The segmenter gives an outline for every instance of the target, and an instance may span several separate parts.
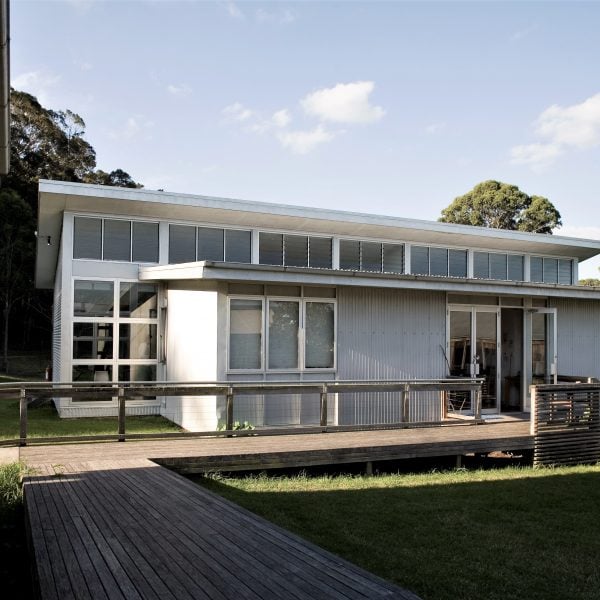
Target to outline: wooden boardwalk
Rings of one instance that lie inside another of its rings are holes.
[[[145,459],[64,464],[60,466],[38,465],[39,473],[28,477],[24,486],[27,518],[34,556],[40,597],[44,600],[83,599],[227,600],[240,599],[284,599],[297,600],[318,598],[353,599],[379,598],[415,600],[417,596],[382,580],[194,484],[180,476]]]
[[[418,429],[260,437],[216,438],[30,446],[20,449],[20,458],[35,470],[24,482],[25,506],[40,596],[43,600],[92,598],[105,599],[279,599],[306,600],[316,598],[356,599],[377,598],[416,599],[415,595],[390,584],[215,495],[156,463],[161,463],[186,472],[369,461],[530,448],[534,446],[527,422],[506,423]]]

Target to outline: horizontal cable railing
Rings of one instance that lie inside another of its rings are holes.
[[[457,393],[468,394],[472,397],[472,412],[473,422],[480,422],[482,379],[453,379],[425,379],[368,381],[364,380],[293,382],[286,381],[272,382],[155,382],[25,382],[0,384],[0,398],[19,396],[19,437],[2,443],[18,443],[23,446],[32,441],[39,443],[72,441],[119,440],[146,438],[263,435],[276,435],[288,433],[308,433],[431,426],[445,424],[450,398]],[[208,397],[222,397],[225,401],[225,421],[222,429],[192,432],[132,433],[126,434],[126,402],[159,397]],[[41,437],[28,437],[28,403],[33,400],[39,401],[53,398],[66,398],[83,402],[116,401],[117,406],[118,434]],[[234,427],[234,414],[235,398],[240,396],[287,395],[319,394],[319,425],[279,426],[264,426],[259,429],[239,430]],[[336,394],[355,394],[360,393],[397,393],[400,419],[396,422],[343,425],[329,424],[329,396]],[[441,420],[414,421],[410,417],[410,403],[419,393],[439,393]]]

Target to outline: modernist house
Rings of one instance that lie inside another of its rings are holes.
[[[553,382],[558,375],[600,376],[600,289],[578,286],[578,262],[600,253],[600,242],[363,214],[134,189],[40,181],[36,286],[54,290],[53,380],[58,381],[260,381],[389,380],[409,378],[484,377],[483,412],[528,411],[528,387],[534,382]],[[238,404],[236,418],[261,425],[314,423],[319,421],[318,399],[288,396],[284,403],[270,397],[255,397]],[[139,414],[161,413],[190,429],[216,429],[223,411],[221,399],[159,398],[131,403],[129,411]],[[399,419],[397,400],[385,394],[366,402],[358,395],[335,399],[329,417],[336,424],[383,423]],[[56,399],[62,417],[115,413],[116,403]],[[411,405],[411,418],[440,420],[440,402],[431,400]]]

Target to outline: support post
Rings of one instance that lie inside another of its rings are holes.
[[[328,399],[327,386],[323,384],[322,390],[320,394],[320,425],[323,429],[323,432],[327,432],[328,414]]]
[[[475,408],[474,415],[476,420],[481,420],[482,396],[482,387],[480,383],[475,393]]]
[[[27,410],[27,405],[26,392],[25,388],[20,389],[19,413],[20,427],[20,431],[19,435],[20,439],[19,446],[26,446],[27,444],[28,417]]]
[[[409,406],[409,386],[410,385],[406,384],[401,392],[401,399],[402,421],[404,423],[408,423],[410,419]]]
[[[365,472],[367,476],[372,476],[373,474],[373,466],[372,461],[367,461],[365,465]]]
[[[226,429],[229,431],[233,430],[234,422],[233,413],[234,403],[234,399],[233,401],[234,396],[233,387],[229,386],[227,391],[226,400]]]
[[[455,466],[457,470],[458,469],[462,468],[462,455],[458,454],[460,455],[456,455],[456,462]]]
[[[530,433],[532,436],[536,435],[537,423],[537,416],[536,412],[537,406],[537,387],[533,384],[530,388]]]
[[[126,410],[125,393],[125,389],[121,386],[118,390],[118,442],[124,442],[126,438],[125,437],[126,430],[125,423]]]

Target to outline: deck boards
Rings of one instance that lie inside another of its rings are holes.
[[[27,520],[40,595],[43,600],[92,598],[104,600],[121,599],[184,600],[277,599],[300,600],[319,598],[350,600],[385,598],[413,599],[417,596],[382,580],[194,484],[174,472],[158,465],[157,460],[181,471],[316,464],[512,449],[531,448],[533,444],[526,421],[509,423],[424,429],[262,437],[217,438],[31,446],[21,449],[20,456],[34,471],[25,479],[24,490]]]

